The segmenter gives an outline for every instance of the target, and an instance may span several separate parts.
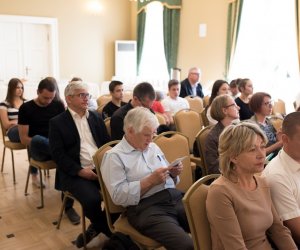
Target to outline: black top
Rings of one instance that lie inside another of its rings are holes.
[[[114,112],[120,108],[120,107],[116,105],[111,101],[107,103],[104,107],[102,111],[102,115],[103,119],[108,118],[106,117],[111,117],[114,113]],[[128,103],[124,102],[121,102],[121,107],[125,105],[126,104]]]
[[[28,136],[32,137],[36,135],[40,135],[48,138],[49,124],[49,120],[52,118],[65,111],[65,108],[62,102],[58,101],[53,101],[47,106],[43,107],[39,106],[33,100],[23,103],[19,109],[18,120],[18,124],[23,125],[29,125],[29,129]]]
[[[191,85],[187,77],[186,79],[181,82],[180,94],[179,96],[184,98],[184,97],[188,96],[192,96],[194,95],[192,89]],[[198,83],[196,89],[197,96],[200,96],[198,97],[203,98],[204,96],[202,89],[202,87],[200,83]]]
[[[250,109],[249,104],[244,102],[239,98],[241,97],[237,97],[235,100],[236,104],[240,107],[239,114],[240,117],[239,118],[241,121],[244,120],[250,119],[254,114]]]

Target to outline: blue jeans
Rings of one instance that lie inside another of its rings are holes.
[[[19,143],[20,141],[19,133],[18,131],[18,127],[17,125],[13,127],[12,127],[7,131],[7,135],[10,141],[12,142]]]
[[[33,135],[30,145],[30,158],[31,156],[34,160],[41,161],[46,161],[51,160],[51,157],[49,145],[49,139],[45,137],[39,135],[35,135],[34,137]],[[37,169],[33,167],[31,167],[31,174],[37,174]]]

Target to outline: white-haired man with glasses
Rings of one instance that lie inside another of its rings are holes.
[[[81,204],[84,210],[86,216],[92,222],[85,233],[87,243],[101,232],[103,241],[110,235],[110,231],[108,227],[104,211],[101,210],[101,198],[99,192],[99,185],[96,173],[94,171],[93,161],[92,157],[99,147],[109,141],[109,137],[104,123],[100,115],[95,111],[88,111],[88,102],[90,94],[88,93],[86,84],[79,82],[73,82],[68,84],[65,90],[65,98],[68,106],[67,110],[50,121],[49,139],[52,156],[57,165],[55,188],[64,191],[69,191]],[[76,240],[76,246],[80,248],[84,245],[83,235],[81,233]]]

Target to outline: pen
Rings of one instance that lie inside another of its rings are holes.
[[[159,154],[157,154],[158,159],[161,161],[161,158]]]

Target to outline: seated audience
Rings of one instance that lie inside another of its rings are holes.
[[[266,167],[263,173],[265,175],[271,190],[272,199],[275,207],[279,215],[285,226],[287,226],[291,231],[293,237],[299,248],[300,244],[300,171],[300,149],[300,112],[294,112],[287,115],[284,119],[282,126],[282,133],[283,149],[278,154]]]
[[[115,111],[126,104],[127,103],[122,101],[123,97],[123,83],[120,81],[115,81],[115,80],[110,82],[109,87],[110,94],[112,98],[112,100],[105,105],[102,111],[102,115],[103,119],[108,118],[106,117],[111,117]]]
[[[49,120],[57,115],[61,113],[65,110],[64,106],[62,102],[55,99],[56,97],[57,85],[55,79],[51,77],[48,77],[40,81],[37,92],[37,97],[30,101],[26,102],[21,106],[20,106],[18,118],[18,126],[20,138],[21,141],[24,145],[29,146],[29,153],[32,158],[39,161],[46,161],[51,159],[48,136],[49,126]],[[31,167],[32,182],[35,186],[40,187],[40,181],[38,177],[38,173],[37,168]]]
[[[88,106],[89,94],[87,90],[87,86],[81,82],[72,82],[65,88],[65,96],[68,107],[68,109],[54,118],[50,120],[49,142],[52,156],[57,165],[55,184],[55,188],[59,190],[68,191],[79,201],[83,208],[85,215],[92,222],[85,233],[87,243],[100,233],[103,233],[103,239],[107,238],[110,234],[106,219],[105,212],[101,210],[101,200],[97,175],[94,171],[95,168],[92,157],[99,147],[109,141],[109,137],[106,130],[105,124],[99,114],[95,111],[88,111]],[[85,243],[81,233],[76,240],[76,247],[82,247]]]
[[[162,91],[155,91],[156,98],[155,99],[151,107],[151,108],[154,112],[159,113],[163,116],[165,120],[167,125],[171,124],[170,123],[169,116],[167,115],[161,102],[164,98],[164,95]]]
[[[239,108],[232,97],[228,95],[220,95],[215,98],[212,102],[210,112],[212,118],[218,122],[211,130],[208,134],[205,143],[205,148],[206,148],[205,152],[206,158],[205,158],[207,169],[208,174],[213,174],[220,173],[219,166],[219,155],[218,151],[219,141],[219,137],[225,127],[231,125],[233,121],[239,118]]]
[[[135,87],[133,91],[133,98],[125,105],[120,108],[115,112],[111,118],[110,126],[111,128],[111,139],[114,140],[121,140],[124,134],[123,127],[124,122],[124,118],[129,110],[130,110],[136,107],[142,106],[147,108],[151,110],[150,107],[152,106],[153,102],[155,99],[155,92],[153,87],[150,83],[144,82],[142,82]]]
[[[210,185],[208,192],[206,203],[206,209],[211,230],[212,250],[227,249],[272,250],[271,243],[275,244],[276,249],[282,250],[293,249],[297,249],[290,232],[282,223],[272,203],[269,186],[264,178],[256,175],[264,169],[265,155],[266,157],[265,147],[267,142],[267,138],[261,129],[255,124],[245,122],[237,125],[231,125],[225,128],[220,137],[219,148],[221,176]]]
[[[240,94],[238,87],[238,84],[241,79],[239,78],[232,80],[229,85],[231,94],[234,99],[236,99]]]
[[[273,103],[270,95],[264,92],[256,92],[252,97],[249,103],[250,110],[255,113],[254,114],[250,119],[249,121],[256,123],[263,130],[266,135],[268,139],[268,142],[266,146],[266,153],[269,154],[273,152],[275,157],[282,146],[281,133],[277,133],[271,122],[269,121],[268,116],[272,114],[272,111]]]
[[[147,109],[142,107],[138,107],[129,111],[124,120],[124,127],[125,135],[120,143],[105,154],[102,163],[101,172],[108,191],[114,203],[127,208],[126,212],[129,223],[141,233],[159,242],[167,249],[194,249],[192,239],[188,234],[189,228],[182,201],[183,193],[174,187],[179,181],[179,175],[183,169],[182,162],[174,167],[170,167],[163,153],[156,144],[152,143],[152,138],[159,124],[156,116]]]
[[[18,114],[20,106],[25,102],[25,100],[23,96],[24,91],[24,87],[23,84],[20,79],[16,78],[13,78],[9,81],[8,86],[7,93],[6,97],[4,101],[0,103],[0,118],[4,128],[6,130],[6,134],[11,142],[20,142],[20,138],[17,125],[18,121]]]
[[[175,113],[183,109],[189,109],[189,104],[187,100],[186,99],[179,96],[179,91],[180,85],[178,80],[170,80],[168,84],[168,96],[162,100],[162,105],[170,121],[170,124],[174,124],[173,115],[174,117]]]
[[[241,79],[238,84],[238,88],[241,93],[240,96],[235,99],[236,104],[240,107],[239,114],[240,112],[240,121],[249,119],[255,114],[250,110],[249,106],[249,103],[251,96],[253,93],[253,85],[251,80],[246,78],[245,79]]]
[[[228,83],[224,80],[216,80],[213,85],[212,90],[211,96],[210,96],[209,100],[209,104],[206,108],[206,115],[209,122],[209,125],[213,125],[217,124],[218,121],[214,120],[211,116],[210,111],[211,107],[210,107],[212,102],[216,97],[217,96],[224,94],[229,94],[229,87]]]
[[[200,69],[196,67],[193,67],[189,69],[188,77],[184,80],[181,83],[180,91],[180,95],[179,96],[183,98],[187,96],[198,96],[203,99],[204,95],[202,90],[202,86],[200,82],[201,77],[201,73]]]
[[[92,95],[89,96],[88,104],[88,108],[91,110],[96,110],[98,106],[97,107],[97,103],[96,100],[92,98]],[[81,82],[83,81],[82,78],[78,77],[73,77],[69,83],[76,82]]]

